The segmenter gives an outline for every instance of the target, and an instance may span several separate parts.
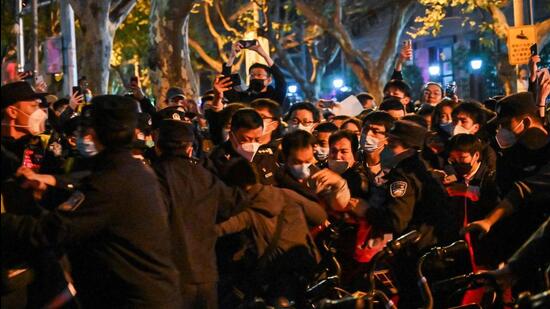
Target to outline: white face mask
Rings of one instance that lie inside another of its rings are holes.
[[[328,157],[330,149],[331,148],[325,147],[316,147],[314,151],[314,155],[317,160],[320,161],[325,161]]]
[[[471,134],[469,130],[460,125],[456,125],[453,127],[452,134],[450,135],[454,136],[460,134]]]
[[[385,139],[381,141],[378,139],[374,137],[367,135],[365,138],[365,140],[363,146],[364,151],[368,153],[372,153],[384,146],[382,145],[380,145],[382,141],[386,140]]]
[[[315,124],[305,125],[304,125],[301,123],[297,124],[291,124],[289,127],[289,132],[293,132],[298,130],[302,130],[306,131],[310,133],[313,131],[314,125]]]
[[[311,173],[309,168],[311,165],[311,163],[306,163],[302,164],[298,164],[292,165],[289,166],[291,174],[298,179],[305,179],[309,178]]]
[[[348,162],[343,160],[337,160],[329,159],[328,162],[328,168],[334,172],[338,174],[341,174],[345,172],[348,168]]]
[[[239,144],[239,145],[236,150],[241,155],[251,163],[257,151],[261,145],[260,143],[254,142],[249,142],[251,143],[247,143]]]
[[[268,128],[272,121],[271,119],[263,119],[263,134],[271,133],[270,132]]]
[[[13,108],[22,113],[28,116],[28,126],[14,125],[14,127],[23,127],[27,128],[30,134],[35,135],[39,135],[45,131],[46,120],[48,119],[48,115],[45,111],[41,109],[37,109],[30,115],[17,108],[13,107]]]
[[[224,129],[222,131],[222,136],[223,142],[227,142],[225,141],[229,140],[229,134],[230,130]]]
[[[297,129],[306,131],[310,133],[313,131],[314,125],[315,124],[303,125],[301,122],[299,125],[298,123]]]

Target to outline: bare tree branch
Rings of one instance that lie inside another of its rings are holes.
[[[341,25],[342,23],[342,9],[340,0],[334,0],[334,5],[335,7],[334,14],[333,18],[335,25]]]
[[[537,34],[537,41],[540,49],[542,49],[545,45],[549,43],[550,39],[550,18],[536,24]]]
[[[116,29],[120,23],[124,20],[136,4],[136,0],[120,0],[110,8],[109,17],[110,22],[114,24]]]
[[[218,15],[223,26],[227,31],[233,33],[236,37],[240,36],[240,32],[236,29],[235,28],[230,26],[225,17],[221,9],[220,2],[219,0],[214,0],[214,6]]]
[[[389,61],[391,56],[393,59],[399,47],[398,35],[389,35],[383,50],[377,63],[377,70],[380,72],[388,72],[388,66],[392,65],[394,61]],[[412,9],[414,5],[412,1],[408,1],[399,5],[397,14],[394,15],[391,26],[388,33],[402,33],[406,25],[411,18],[412,17],[413,9]]]
[[[505,15],[503,11],[498,7],[494,5],[490,5],[489,4],[488,9],[493,19],[494,23],[494,31],[497,36],[502,39],[506,39],[508,35],[509,24],[508,23]]]
[[[208,54],[202,47],[199,43],[191,38],[187,38],[190,46],[199,56],[204,62],[214,70],[217,72],[221,72],[222,70],[222,64],[220,61],[216,60],[208,55]]]
[[[220,57],[224,60],[222,61],[227,62],[227,57],[224,52],[224,44],[223,40],[220,35],[215,28],[215,27],[210,16],[209,8],[207,3],[204,3],[203,5],[205,21],[210,32],[216,43],[216,44]]]

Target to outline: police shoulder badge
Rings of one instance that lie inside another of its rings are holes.
[[[404,181],[396,181],[390,184],[390,192],[391,196],[395,198],[404,196],[406,192],[408,184]]]
[[[69,198],[68,200],[58,206],[58,210],[66,212],[71,212],[76,210],[82,203],[85,199],[85,195],[81,192],[79,191],[75,191]]]

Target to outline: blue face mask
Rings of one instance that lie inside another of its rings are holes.
[[[89,158],[95,156],[98,152],[94,143],[90,140],[85,140],[81,137],[80,136],[77,140],[77,149],[82,156],[86,158]]]
[[[439,125],[441,130],[449,135],[452,135],[454,127],[452,122],[447,122],[449,123],[440,123],[440,125]]]

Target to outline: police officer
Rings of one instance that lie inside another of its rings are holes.
[[[426,166],[419,156],[419,151],[422,147],[427,130],[423,127],[409,120],[400,120],[395,122],[388,135],[388,142],[381,155],[383,167],[390,169],[386,176],[387,182],[387,187],[382,198],[371,199],[384,202],[377,204],[369,204],[366,213],[366,218],[375,228],[399,235],[411,230],[418,230],[421,235],[416,248],[420,250],[439,243],[444,243],[452,239],[452,230],[451,218],[445,206],[447,201],[447,195],[442,185],[431,175]],[[398,260],[398,264],[393,267],[399,281],[400,301],[400,306],[411,307],[417,303],[420,298],[416,293],[415,276],[414,271],[418,255],[418,251]]]
[[[39,216],[43,210],[34,199],[34,194],[28,186],[29,182],[21,182],[15,175],[18,168],[25,166],[30,169],[38,170],[42,167],[48,136],[42,134],[46,126],[47,113],[40,106],[39,100],[45,94],[36,93],[28,83],[23,81],[3,85],[1,89],[2,119],[1,133],[2,137],[1,149],[2,163],[1,175],[2,179],[2,217],[17,214]],[[45,250],[39,253],[31,254],[25,251],[18,250],[12,247],[12,239],[2,239],[2,307],[45,307],[58,296],[67,290],[67,283],[63,276],[57,257],[52,250]],[[4,227],[2,223],[2,236],[4,236]],[[70,292],[65,299],[70,300]]]
[[[276,157],[272,148],[266,145],[261,145],[260,142],[263,132],[263,120],[259,113],[253,109],[249,108],[245,108],[235,112],[231,119],[231,128],[229,134],[229,139],[215,148],[213,150],[209,157],[212,161],[217,171],[217,174],[224,180],[227,175],[227,167],[232,159],[240,158],[244,158],[253,164],[259,173],[261,184],[268,185],[276,184],[274,174],[277,169]]]
[[[192,125],[179,120],[161,120],[158,142],[160,157],[153,166],[159,178],[165,201],[168,208],[168,215],[173,247],[174,260],[179,271],[183,304],[183,308],[217,308],[217,295],[216,284],[218,280],[218,275],[216,263],[215,246],[217,238],[215,227],[216,222],[225,220],[245,205],[246,198],[243,191],[228,187],[214,175],[200,165],[198,160],[192,158],[194,134]]]
[[[419,247],[427,247],[448,239],[450,215],[438,205],[445,205],[447,195],[443,187],[428,171],[425,164],[419,157],[419,151],[422,147],[427,130],[414,122],[405,120],[395,122],[388,135],[388,143],[381,154],[382,164],[389,171],[386,176],[387,186],[383,205],[369,205],[367,212],[367,219],[375,225],[385,224],[386,228],[398,235],[413,229],[417,229],[423,234],[419,243]]]
[[[106,95],[93,98],[89,116],[92,124],[90,131],[95,145],[99,152],[95,158],[91,176],[84,180],[80,192],[76,192],[70,199],[54,211],[46,213],[38,218],[8,214],[2,214],[2,244],[6,243],[14,249],[29,250],[63,246],[70,248],[69,254],[76,290],[84,307],[97,308],[113,307],[168,308],[180,308],[179,283],[176,270],[171,259],[170,238],[165,210],[158,182],[152,170],[132,157],[130,148],[137,123],[137,105],[135,100],[118,96]]]

